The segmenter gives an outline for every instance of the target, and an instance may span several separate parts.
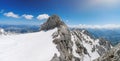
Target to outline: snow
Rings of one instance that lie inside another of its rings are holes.
[[[95,44],[99,46],[99,39],[96,39],[95,42]]]
[[[85,34],[84,35],[85,30],[83,30],[79,33],[80,32],[76,32],[80,37],[81,35],[81,40],[79,40],[79,39],[74,33],[71,35],[71,39],[73,43],[73,48],[72,46],[73,50],[73,54],[75,57],[79,57],[81,60],[82,61],[92,61],[100,56],[96,50],[93,52],[92,53],[92,48],[94,48],[94,46],[99,44],[98,41],[99,43],[99,39],[97,40],[92,39],[89,35]],[[77,47],[75,44],[75,40],[76,42],[78,39],[79,41],[86,49],[88,53],[88,54],[81,53],[84,55],[81,56],[80,57],[78,53],[76,53]],[[91,42],[91,43],[90,44],[90,42]]]
[[[84,61],[91,61],[91,59],[88,55],[84,55],[83,60]]]
[[[97,51],[96,51],[92,53],[91,56],[91,60],[93,60],[99,57],[100,57],[100,56]]]
[[[90,45],[86,43],[83,43],[84,47],[86,48],[89,54],[89,55],[86,56],[91,60],[87,60],[87,61],[91,61],[99,57],[99,55],[97,51],[92,52],[92,45]],[[86,61],[85,59],[84,61]],[[89,55],[90,55],[90,56]]]
[[[86,48],[89,54],[89,55],[85,55],[85,57],[88,57],[84,59],[84,61],[92,61],[100,56],[97,51],[92,52],[92,48],[93,48],[93,46],[98,45],[98,42],[99,40],[96,41],[89,37],[91,37],[85,34],[83,34],[84,30],[81,32],[83,38],[86,39],[87,41],[91,41],[92,42],[92,44],[87,43],[85,41],[83,41],[83,45]],[[89,56],[90,55],[90,56]]]
[[[52,43],[52,39],[53,40],[51,35],[57,30],[57,28],[49,31],[44,32],[46,31],[42,31],[34,33],[23,34],[17,35],[9,35],[5,36],[1,35],[0,38],[0,61],[50,61],[54,55],[54,53],[57,53],[58,56],[59,54],[56,48],[56,46]]]

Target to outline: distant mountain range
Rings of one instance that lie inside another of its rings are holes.
[[[104,38],[108,40],[114,45],[118,44],[120,41],[120,29],[85,29],[87,30],[91,33],[93,33],[91,34],[95,36],[93,37],[100,38],[102,38],[100,37]]]
[[[0,28],[3,28],[6,32],[17,33],[25,33],[38,32],[40,28],[40,26],[36,25],[12,25],[0,24]]]

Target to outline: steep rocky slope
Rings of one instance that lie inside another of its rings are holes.
[[[93,61],[120,61],[120,42],[119,44],[110,50],[108,51],[100,57]]]
[[[98,39],[95,39],[88,31],[84,30],[80,30],[76,29],[70,30],[65,23],[61,21],[59,17],[56,15],[52,15],[42,26],[41,24],[41,30],[43,30],[47,31],[51,29],[57,28],[58,30],[52,34],[53,39],[53,43],[55,44],[58,51],[59,51],[60,55],[57,55],[55,52],[53,59],[52,57],[51,61],[92,61],[97,58],[104,54],[104,53],[112,48],[111,44],[109,42],[102,38]]]

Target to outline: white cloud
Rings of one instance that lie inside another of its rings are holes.
[[[112,24],[100,25],[91,25],[79,24],[81,25],[76,25],[70,26],[68,27],[77,28],[83,28],[96,29],[115,29],[120,28],[120,25]]]
[[[8,17],[19,18],[19,15],[16,14],[12,12],[7,12],[9,13],[4,13],[4,15]]]
[[[49,17],[49,15],[47,14],[41,14],[37,16],[37,19],[40,20],[48,19]]]
[[[26,19],[30,20],[35,16],[31,15],[23,14],[25,15],[21,15]]]

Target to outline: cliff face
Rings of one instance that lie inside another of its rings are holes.
[[[41,24],[41,30],[45,30],[46,31],[52,29],[57,28],[57,31],[52,34],[53,39],[53,43],[55,44],[58,51],[59,51],[60,55],[57,55],[55,52],[53,59],[52,57],[51,61],[92,61],[97,58],[104,54],[104,53],[112,48],[111,44],[107,41],[106,40],[101,38],[102,39],[95,39],[88,31],[84,30],[80,30],[76,29],[70,30],[65,23],[61,21],[59,17],[56,15],[51,16],[42,26]]]
[[[60,60],[58,61],[72,61],[73,56],[72,51],[72,46],[73,44],[71,40],[71,36],[70,32],[67,27],[68,26],[60,25],[60,27],[58,27],[58,31],[57,31],[52,35],[54,40],[53,41],[54,44],[56,44],[56,48],[57,48],[60,54],[60,56],[58,57],[54,57],[57,58]],[[50,61],[57,61],[53,59],[53,60]]]

